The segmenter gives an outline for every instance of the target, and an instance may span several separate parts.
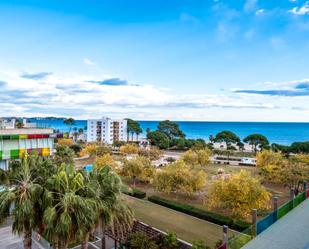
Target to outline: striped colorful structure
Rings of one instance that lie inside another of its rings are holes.
[[[30,153],[33,151],[37,151],[39,155],[44,156],[50,156],[51,154],[51,149],[49,148],[36,148],[32,149],[13,149],[9,151],[0,151],[0,160],[18,159],[20,159],[24,157],[25,153]]]
[[[67,134],[63,134],[61,133],[59,134],[16,134],[4,135],[0,135],[0,140],[11,140],[28,139],[35,139],[52,138],[66,138],[67,136]]]
[[[26,153],[30,153],[33,151],[37,151],[39,155],[46,156],[51,156],[53,152],[54,144],[54,138],[65,138],[67,134],[51,134],[8,134],[0,135],[0,161],[14,159],[19,159],[23,157]]]

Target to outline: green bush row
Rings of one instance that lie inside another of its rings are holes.
[[[146,193],[137,189],[133,188],[132,189],[131,191],[127,189],[122,189],[122,193],[127,194],[127,195],[135,197],[140,199],[144,199],[146,197]]]
[[[214,223],[220,225],[226,225],[230,228],[238,231],[242,231],[246,229],[250,224],[244,221],[238,220],[234,221],[232,218],[219,214],[200,209],[193,206],[169,200],[156,196],[151,196],[147,198],[149,199],[148,200],[154,203],[167,207],[186,214]]]

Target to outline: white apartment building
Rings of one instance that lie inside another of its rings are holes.
[[[113,119],[105,117],[101,118],[103,119],[89,119],[87,122],[87,142],[97,142],[95,141],[102,142],[108,144],[113,144],[114,142],[121,141],[127,141],[127,120],[123,119]]]

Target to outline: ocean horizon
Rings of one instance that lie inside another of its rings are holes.
[[[296,123],[288,122],[251,122],[219,121],[175,121],[180,127],[186,135],[186,138],[190,138],[194,139],[201,138],[209,141],[209,135],[215,135],[219,132],[225,130],[229,130],[237,134],[242,139],[253,133],[260,133],[267,137],[271,143],[276,143],[285,145],[289,145],[294,142],[309,141],[309,123],[295,122]],[[70,128],[64,124],[62,119],[30,119],[29,121],[36,123],[40,126],[52,128],[60,131],[61,132],[67,132]],[[154,131],[160,121],[137,121],[140,123],[143,132],[139,137],[145,137],[147,128]],[[87,124],[87,120],[76,120],[76,123],[73,127],[86,129]]]

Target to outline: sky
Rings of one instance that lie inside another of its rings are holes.
[[[153,120],[246,121],[309,122],[309,1],[296,0],[122,0],[0,0],[0,116],[23,116],[27,117],[40,116],[73,117],[77,119],[96,118],[103,116],[130,118],[141,120]]]

